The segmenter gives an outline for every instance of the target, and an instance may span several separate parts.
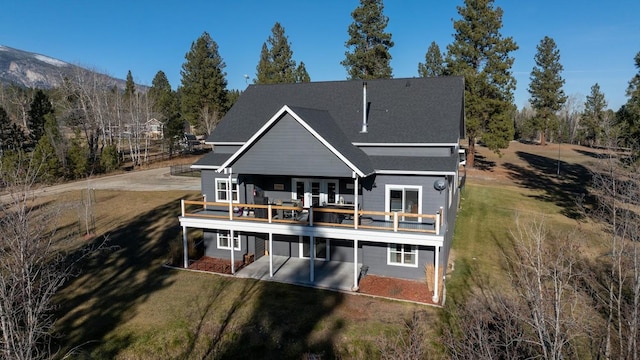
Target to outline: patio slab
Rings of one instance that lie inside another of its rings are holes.
[[[270,277],[269,268],[269,256],[264,255],[254,262],[246,266],[235,274],[236,277],[249,278],[293,284],[312,287],[346,291],[352,291],[354,274],[354,264],[345,262],[314,260],[314,281],[310,282],[310,272],[309,259],[297,258],[282,256],[273,256],[273,277]],[[361,264],[358,264],[357,268],[359,272]]]

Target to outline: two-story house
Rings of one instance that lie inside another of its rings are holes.
[[[249,86],[207,139],[213,150],[191,166],[201,170],[203,202],[183,201],[181,223],[186,251],[188,228],[204,229],[205,256],[229,260],[234,274],[240,260],[244,266],[237,273],[249,272],[252,267],[264,266],[270,279],[296,263],[298,275],[304,269],[306,283],[313,286],[328,272],[336,276],[344,267],[349,269],[339,281],[357,291],[360,277],[367,274],[426,281],[427,268],[436,274],[429,279],[434,302],[438,302],[452,238],[463,175],[464,152],[459,144],[465,133],[464,110],[464,81],[462,77],[439,77],[319,82]],[[189,261],[185,250],[184,266],[188,267]]]

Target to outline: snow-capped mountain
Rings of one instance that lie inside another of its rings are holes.
[[[65,77],[71,78],[76,74],[91,71],[81,67],[47,56],[0,45],[0,83],[5,84],[16,84],[28,87],[47,89],[56,87],[60,85]],[[116,85],[119,88],[124,88],[125,82],[124,80],[107,77],[112,81],[112,85]]]

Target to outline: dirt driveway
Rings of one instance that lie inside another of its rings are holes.
[[[163,167],[146,170],[138,170],[116,175],[98,177],[57,185],[45,187],[38,189],[33,192],[33,196],[44,195],[52,195],[70,191],[90,188],[91,189],[125,190],[128,191],[160,191],[183,190],[189,190],[200,191],[200,177],[174,176],[170,175],[170,167]]]

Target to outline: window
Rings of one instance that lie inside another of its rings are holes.
[[[416,245],[396,244],[390,244],[388,248],[388,265],[392,265],[414,267],[418,267],[418,254]]]
[[[229,179],[221,178],[217,178],[215,181],[216,202],[228,202],[228,189]],[[239,191],[237,183],[237,179],[232,179],[232,186],[231,190],[233,202],[238,203],[239,201]]]
[[[395,212],[417,214],[421,213],[422,207],[421,201],[422,195],[421,196],[422,187],[418,186],[386,185],[386,212]],[[399,220],[404,221],[420,221],[420,217],[414,217],[404,216]],[[391,217],[387,215],[387,220],[391,220]]]
[[[230,238],[228,230],[223,232],[219,232],[217,235],[217,245],[218,249],[222,249],[231,250],[230,245]],[[240,237],[237,232],[236,232],[234,236],[234,249],[235,251],[239,251],[241,250],[240,241]]]

